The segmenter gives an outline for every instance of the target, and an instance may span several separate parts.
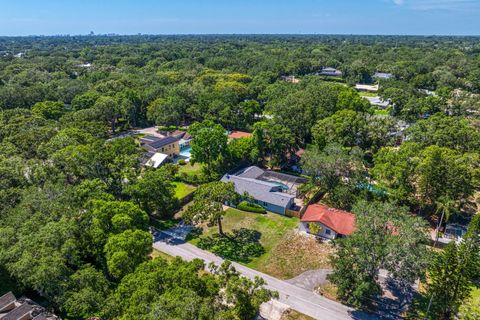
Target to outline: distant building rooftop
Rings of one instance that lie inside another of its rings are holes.
[[[340,77],[344,74],[342,72],[334,68],[330,67],[326,67],[321,70],[320,75],[327,76],[336,76]]]
[[[232,131],[228,136],[228,138],[232,139],[236,139],[250,137],[252,136],[252,133],[245,132],[239,131]]]
[[[149,143],[149,146],[155,149],[158,149],[169,144],[179,141],[178,140],[176,137],[170,136],[162,139],[160,139],[151,143]]]
[[[373,78],[384,79],[390,79],[394,77],[394,75],[390,73],[382,72],[376,72],[373,76]]]
[[[356,84],[354,88],[360,91],[378,92],[379,88],[378,84],[376,85],[358,84]]]
[[[24,298],[16,299],[12,292],[9,292],[0,297],[0,319],[3,320],[55,320],[59,318],[49,312],[44,308],[28,298]]]

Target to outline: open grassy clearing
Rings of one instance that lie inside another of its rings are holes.
[[[224,232],[230,232],[234,229],[245,228],[255,230],[261,233],[260,242],[265,249],[265,253],[258,257],[254,257],[251,261],[244,265],[282,279],[288,279],[296,276],[307,270],[329,267],[328,262],[328,256],[332,251],[331,245],[317,242],[315,239],[305,237],[296,233],[299,221],[297,218],[290,218],[269,212],[265,214],[250,213],[231,208],[228,208],[223,221],[223,226]],[[218,226],[210,227],[203,225],[204,236],[218,233]],[[189,241],[194,244],[198,244],[198,238]]]
[[[186,184],[182,182],[173,182],[173,184],[175,187],[175,195],[178,199],[182,199],[193,192],[194,190],[195,192],[196,187]]]
[[[362,97],[375,97],[379,96],[378,92],[369,92],[363,91],[358,93]]]
[[[189,161],[188,163],[182,166],[179,166],[179,173],[184,173],[191,176],[194,175],[200,174],[203,168],[203,165],[199,163],[195,163],[193,166]]]

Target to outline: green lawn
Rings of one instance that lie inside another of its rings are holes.
[[[253,257],[251,261],[244,265],[282,279],[288,279],[296,276],[307,270],[329,267],[329,257],[333,249],[330,244],[320,243],[314,239],[305,237],[294,232],[298,228],[299,218],[291,218],[269,212],[265,214],[251,213],[229,208],[226,213],[223,219],[223,226],[224,232],[229,232],[233,229],[247,228],[255,230],[261,233],[260,242],[265,249],[265,253],[258,257]],[[218,232],[218,226],[209,227],[203,226],[204,231],[203,236],[212,235]],[[190,240],[191,243],[196,245],[199,240],[198,238]]]
[[[175,187],[175,196],[179,199],[181,199],[192,193],[194,190],[195,192],[196,187],[186,184],[182,182],[173,182],[173,183]]]
[[[195,175],[200,174],[203,168],[203,165],[199,163],[194,163],[196,164],[192,165],[189,163],[186,164],[182,166],[179,166],[179,173],[185,173],[188,175]]]
[[[374,97],[378,96],[378,93],[376,92],[360,92],[359,95],[363,97]]]
[[[384,116],[388,116],[390,114],[388,110],[380,109],[375,109],[374,112],[375,115]]]
[[[264,247],[266,252],[262,256],[254,258],[246,265],[252,268],[256,269],[268,259],[277,243],[290,231],[295,229],[298,225],[299,219],[295,218],[290,218],[269,212],[265,214],[250,213],[231,208],[226,211],[223,221],[223,228],[224,232],[229,232],[233,229],[246,228],[259,231],[261,234],[260,242]],[[218,233],[218,226],[214,226],[209,228],[205,226],[203,235],[210,235]],[[198,238],[190,241],[194,244],[198,243]]]

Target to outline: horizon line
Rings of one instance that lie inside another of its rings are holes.
[[[70,34],[40,34],[18,35],[0,35],[0,38],[18,38],[41,37],[82,37],[129,36],[237,36],[241,35],[246,36],[373,36],[392,37],[396,36],[405,37],[480,37],[480,34],[408,34],[410,33],[402,34],[385,34],[363,33],[242,33],[244,32],[236,33],[117,33],[113,32],[111,33],[102,33]]]

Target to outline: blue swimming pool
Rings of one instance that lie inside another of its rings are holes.
[[[180,151],[180,156],[188,158],[192,157],[191,156],[191,147],[189,146],[184,148]]]

